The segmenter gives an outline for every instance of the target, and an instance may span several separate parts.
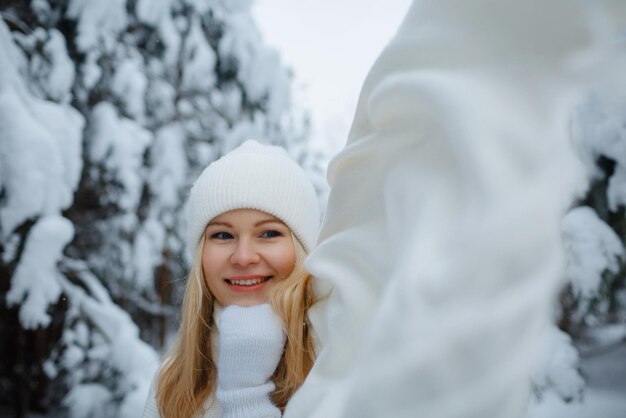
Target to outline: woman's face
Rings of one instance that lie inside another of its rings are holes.
[[[295,265],[296,257],[290,229],[276,217],[257,210],[249,209],[236,209],[222,214],[212,219],[207,225],[203,239],[205,240],[202,255],[202,268],[206,282],[215,299],[223,306],[233,305],[250,306],[267,302],[271,290],[278,282],[285,279],[292,271]]]

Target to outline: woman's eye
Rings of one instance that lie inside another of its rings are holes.
[[[274,230],[267,230],[269,231],[264,231],[261,235],[262,238],[272,238],[279,237],[283,235],[281,232]]]
[[[210,236],[212,239],[225,240],[232,239],[233,237],[230,233],[224,232],[218,232],[216,233],[215,233]]]

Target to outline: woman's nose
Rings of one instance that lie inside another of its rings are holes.
[[[260,260],[260,256],[255,248],[254,244],[251,240],[247,239],[240,239],[237,243],[237,245],[231,257],[231,263],[236,265],[243,266],[256,263]]]

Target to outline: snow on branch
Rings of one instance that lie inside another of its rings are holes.
[[[97,278],[85,268],[80,268],[82,262],[75,260],[67,266],[80,267],[75,272],[79,282],[75,284],[64,278],[61,281],[63,291],[68,294],[71,305],[70,311],[77,317],[88,322],[93,328],[92,332],[97,332],[102,338],[93,340],[90,352],[101,352],[100,358],[105,360],[105,365],[119,376],[119,380],[110,386],[88,381],[75,382],[64,401],[71,413],[72,417],[78,418],[95,414],[102,405],[107,405],[110,400],[123,392],[123,398],[116,416],[123,418],[137,417],[142,411],[152,378],[158,365],[159,357],[155,350],[140,338],[138,328],[128,313],[110,299],[107,291]],[[94,397],[88,405],[83,402],[85,392]]]

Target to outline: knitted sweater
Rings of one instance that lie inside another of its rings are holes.
[[[216,305],[214,316],[215,324],[219,324],[217,332],[211,335],[212,352],[218,368],[218,388],[204,403],[205,412],[199,418],[215,418],[223,416],[233,418],[274,418],[280,416],[280,412],[271,402],[269,395],[274,389],[274,385],[271,381],[271,376],[282,354],[284,343],[284,333],[281,322],[275,316],[268,304],[245,308],[234,306],[224,309]],[[155,395],[155,384],[153,380],[142,418],[160,418]],[[220,353],[221,348],[224,352]]]

